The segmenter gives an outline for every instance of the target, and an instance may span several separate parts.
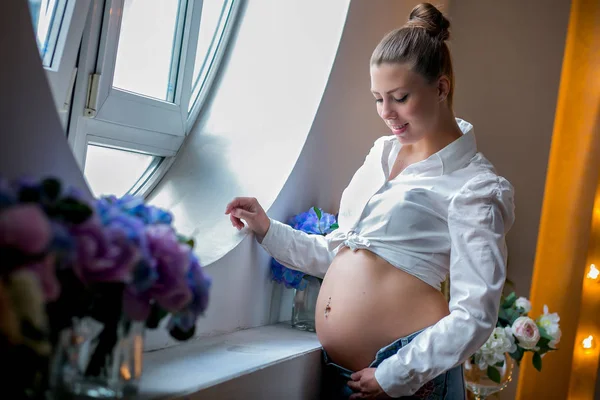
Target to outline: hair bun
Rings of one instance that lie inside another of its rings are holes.
[[[410,14],[409,19],[405,26],[425,29],[429,35],[441,41],[445,41],[448,40],[450,36],[449,32],[450,22],[436,7],[429,3],[422,3],[413,8]]]

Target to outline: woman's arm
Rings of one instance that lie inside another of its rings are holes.
[[[337,251],[335,248],[331,249],[329,236],[323,236],[315,234],[309,234],[293,228],[276,220],[270,219],[270,226],[264,238],[256,237],[263,248],[274,258],[283,265],[289,268],[301,271],[310,275],[323,278]]]
[[[470,180],[453,199],[449,207],[448,222],[451,241],[450,274],[450,314],[425,330],[396,354],[382,362],[375,372],[376,379],[386,393],[393,397],[412,395],[424,384],[442,373],[463,362],[483,345],[496,325],[500,298],[506,276],[507,251],[504,238],[514,221],[513,189],[508,181],[491,173],[482,174]]]

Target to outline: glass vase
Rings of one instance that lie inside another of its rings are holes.
[[[514,362],[508,353],[505,353],[505,358],[503,366],[496,368],[500,374],[500,383],[496,382],[490,379],[487,374],[487,369],[481,370],[477,364],[472,363],[470,358],[464,363],[464,375],[467,389],[474,395],[476,400],[481,400],[489,396],[502,390],[507,387],[511,380],[514,366]]]
[[[303,281],[299,287],[304,287],[304,289],[294,289],[294,294],[292,314],[292,326],[297,329],[306,331],[315,332],[315,315],[317,299],[321,285],[321,280],[313,276],[305,275],[302,279]]]
[[[143,322],[120,321],[114,328],[109,329],[92,319],[87,317],[73,322],[73,326],[61,332],[51,365],[51,399],[118,399],[135,395],[141,378],[143,362],[143,340],[145,327]]]

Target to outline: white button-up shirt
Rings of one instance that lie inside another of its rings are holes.
[[[513,189],[509,182],[496,174],[491,163],[477,150],[472,124],[456,119],[464,135],[428,158],[407,167],[394,179],[388,180],[392,165],[402,147],[394,136],[379,138],[343,193],[340,204],[337,230],[326,236],[309,235],[274,220],[260,245],[285,266],[322,278],[337,252],[343,246],[355,249],[367,249],[395,266],[438,289],[446,277],[450,276],[450,314],[418,335],[413,341],[380,364],[374,376],[388,395],[398,397],[413,394],[424,384],[447,370],[463,362],[486,341],[496,324],[500,297],[506,275],[507,252],[504,238],[514,221]]]

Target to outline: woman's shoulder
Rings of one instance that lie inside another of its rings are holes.
[[[500,199],[504,202],[511,202],[514,195],[514,188],[507,178],[498,174],[493,165],[483,154],[477,153],[466,167],[462,171],[462,180],[459,191],[455,194],[460,197],[481,198],[493,198]]]

